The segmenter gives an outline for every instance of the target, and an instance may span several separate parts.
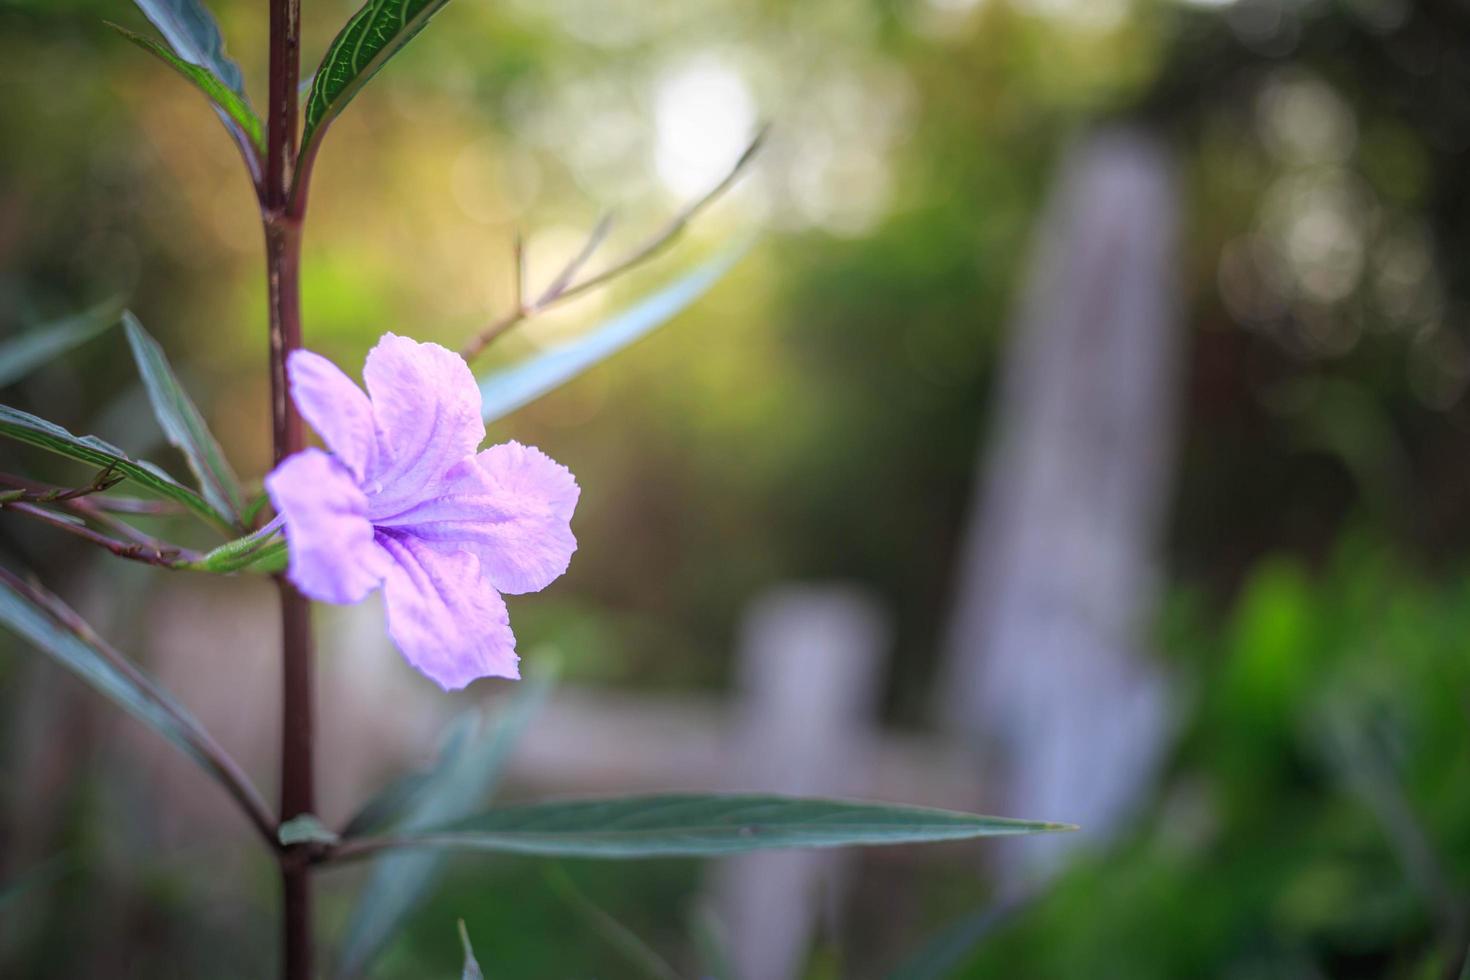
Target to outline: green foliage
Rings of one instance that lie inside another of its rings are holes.
[[[310,159],[328,125],[383,65],[409,42],[449,0],[369,0],[347,23],[331,44],[313,78],[305,108],[301,152],[302,161]]]
[[[69,350],[85,342],[117,322],[122,309],[119,300],[111,299],[79,313],[35,327],[20,335],[0,344],[0,388],[6,387]]]
[[[663,958],[634,932],[599,906],[578,888],[570,876],[560,867],[554,867],[547,872],[546,880],[552,891],[560,897],[626,962],[642,976],[654,980],[678,980],[678,974]]]
[[[141,48],[157,57],[200,90],[224,116],[227,126],[233,124],[258,154],[266,153],[263,124],[242,94],[230,88],[208,69],[184,60],[153,40],[109,22],[108,26]]]
[[[179,382],[161,348],[131,313],[124,312],[123,321],[128,340],[155,415],[169,442],[182,452],[196,477],[206,500],[220,513],[231,515],[238,522],[244,503],[244,493],[218,442],[208,428],[201,414]]]
[[[394,835],[396,845],[584,858],[708,857],[772,849],[886,845],[1074,830],[1066,825],[983,816],[944,810],[849,801],[758,795],[670,794],[542,803],[496,809],[468,819]]]
[[[567,344],[542,352],[515,366],[490,374],[481,380],[482,412],[486,422],[493,422],[562,385],[661,326],[704,295],[745,254],[746,246],[727,249],[626,310],[592,329],[585,335]]]
[[[546,671],[522,683],[513,701],[487,724],[475,712],[461,717],[448,729],[434,767],[419,778],[393,783],[348,823],[352,834],[383,828],[399,833],[411,832],[470,813],[486,799],[497,782],[508,753],[546,699],[554,682],[554,671]],[[338,972],[343,977],[360,976],[397,933],[407,915],[424,899],[443,869],[443,855],[420,853],[393,853],[377,859],[350,918],[339,957]]]
[[[203,519],[228,532],[233,527],[230,519],[193,491],[179,483],[154,464],[132,459],[121,450],[94,436],[77,436],[52,423],[8,406],[0,405],[0,435],[76,460],[114,471],[142,487],[181,504]]]
[[[1084,976],[1148,980],[1187,976],[1366,976],[1408,979],[1441,974],[1447,956],[1464,949],[1455,926],[1470,885],[1470,746],[1465,737],[1465,693],[1470,687],[1465,637],[1470,634],[1470,581],[1460,575],[1444,586],[1425,583],[1372,541],[1350,537],[1325,570],[1313,574],[1296,561],[1268,560],[1251,575],[1222,626],[1197,613],[1172,626],[1168,644],[1197,671],[1199,703],[1152,808],[1111,851],[1074,866],[1046,895],[970,953],[965,977]]]

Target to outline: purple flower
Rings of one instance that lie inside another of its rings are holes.
[[[367,356],[364,372],[367,395],[325,357],[298,350],[287,361],[292,397],[304,417],[333,453],[310,448],[285,459],[264,481],[290,545],[288,577],[305,596],[330,603],[355,604],[381,585],[384,591],[389,633],[410,664],[449,691],[483,676],[518,678],[518,660],[502,594],[540,591],[564,572],[577,545],[569,525],[580,491],[570,472],[536,449],[511,442],[476,453],[485,436],[479,388],[464,360],[447,349],[388,333]]]

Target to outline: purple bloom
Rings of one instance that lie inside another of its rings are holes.
[[[323,356],[296,350],[287,362],[292,398],[333,454],[310,448],[286,459],[265,479],[266,489],[284,524],[289,546],[288,578],[308,597],[331,603],[356,604],[381,585],[384,591],[389,633],[410,664],[449,691],[483,676],[518,678],[518,660],[502,594],[540,591],[564,572],[577,545],[569,525],[580,491],[570,472],[536,449],[511,442],[476,453],[485,435],[478,387],[465,361],[447,349],[388,333],[367,356],[364,372],[367,394]]]

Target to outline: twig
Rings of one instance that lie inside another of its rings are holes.
[[[62,515],[32,503],[12,501],[0,501],[0,509],[13,511],[43,522],[105,549],[118,557],[160,567],[173,569],[201,558],[200,554],[149,538],[119,522],[110,522],[118,529],[124,528],[134,540],[128,541],[110,537],[89,527],[79,518]]]
[[[744,171],[765,140],[767,129],[762,128],[723,179],[703,196],[687,205],[657,233],[622,259],[600,272],[579,281],[574,281],[576,275],[604,239],[611,224],[611,216],[605,216],[594,229],[583,248],[553,280],[552,284],[535,301],[526,304],[521,281],[524,277],[524,255],[518,237],[516,249],[517,281],[515,303],[512,309],[488,325],[461,349],[461,355],[468,361],[478,356],[496,339],[523,321],[577,296],[599,287],[658,255],[674,242],[696,216],[727,190]]]
[[[265,801],[233,758],[189,715],[180,710],[172,700],[161,693],[149,678],[128,659],[102,639],[78,614],[58,598],[0,567],[0,581],[42,610],[60,627],[72,633],[138,689],[156,706],[172,719],[205,764],[221,781],[272,850],[279,850],[274,820]]]
[[[67,503],[70,509],[121,513],[154,516],[163,516],[181,512],[182,507],[170,501],[147,500],[131,497],[91,496],[102,493],[121,482],[125,478],[114,475],[100,486],[95,482],[85,487],[67,488],[28,479],[10,474],[0,473],[0,486],[11,487],[10,491],[0,491],[0,503],[22,502],[37,503]]]

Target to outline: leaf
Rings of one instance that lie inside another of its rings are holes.
[[[227,574],[246,570],[265,573],[273,573],[285,567],[288,550],[286,539],[278,536],[279,525],[274,523],[265,528],[216,547],[198,560],[179,566],[184,569],[221,574]]]
[[[478,734],[473,731],[479,720],[474,713],[460,717],[448,730],[436,766],[399,804],[390,822],[402,833],[460,818],[482,804],[496,782],[508,753],[549,694],[555,671],[548,671],[523,682],[513,701]],[[443,867],[442,854],[391,854],[377,860],[349,922],[339,964],[339,976],[357,976],[364,972],[431,888]],[[371,821],[355,817],[352,824],[382,823],[382,811]]]
[[[1012,899],[971,913],[949,924],[905,958],[900,965],[887,974],[888,980],[943,980],[952,976],[971,957],[982,942],[1011,920],[1029,904],[1029,899]]]
[[[232,784],[222,771],[218,760],[210,756],[211,739],[189,712],[135,666],[105,644],[74,611],[53,594],[29,584],[0,567],[0,624],[62,664],[111,701],[170,741],[234,795],[250,787]]]
[[[162,470],[150,463],[133,460],[119,449],[94,436],[79,437],[52,423],[8,406],[0,405],[0,435],[85,463],[111,469],[137,484],[167,498],[182,504],[197,515],[227,532],[232,530],[232,522],[192,490],[179,483]]]
[[[477,961],[464,922],[461,918],[458,923],[458,929],[464,955],[464,964],[462,972],[462,980],[484,980],[484,976],[480,966]]]
[[[110,22],[104,23],[136,45],[153,54],[198,88],[213,104],[229,128],[238,129],[237,140],[242,135],[259,155],[266,152],[263,123],[242,94],[232,89],[208,69],[183,59],[152,39]]]
[[[305,109],[300,159],[306,161],[314,154],[317,143],[329,124],[383,65],[409,42],[449,0],[370,0],[349,20],[331,44],[314,76]]]
[[[218,442],[209,430],[203,417],[180,383],[161,348],[130,312],[123,312],[123,322],[129,345],[148,394],[156,418],[170,443],[182,452],[196,477],[205,498],[216,509],[238,519],[244,504],[244,493]]]
[[[277,830],[277,840],[284,846],[308,843],[334,844],[341,840],[339,836],[325,827],[319,818],[312,814],[302,814],[280,824]]]
[[[265,153],[259,120],[250,108],[239,66],[225,54],[223,40],[217,24],[207,8],[197,0],[134,0],[135,4],[163,36],[177,58],[189,65],[196,66],[237,99],[239,104],[235,110],[226,109],[210,88],[206,88],[195,74],[183,73],[207,92],[216,103],[216,111],[239,146],[253,179],[259,182],[262,157]],[[246,118],[242,120],[236,118],[236,109],[244,108]]]
[[[225,55],[222,37],[217,24],[207,8],[196,0],[134,0],[135,4],[166,39],[175,54],[183,61],[206,69],[224,85],[243,99],[245,95],[242,74],[237,64]]]
[[[599,935],[637,972],[654,980],[679,980],[677,972],[662,957],[634,932],[596,904],[579,889],[568,874],[560,866],[547,871],[548,883],[556,894],[586,920]]]
[[[513,367],[484,377],[481,381],[482,413],[486,422],[493,422],[558,387],[667,322],[707,292],[746,253],[747,245],[740,245],[723,251],[669,285],[573,341],[540,353]]]
[[[120,300],[110,299],[89,309],[31,329],[0,344],[0,389],[8,386],[37,368],[90,339],[117,322],[121,311]]]
[[[703,857],[772,849],[904,844],[1072,830],[1068,825],[997,818],[936,809],[851,801],[759,795],[676,794],[544,803],[496,809],[466,820],[391,836],[390,845],[593,858]]]

